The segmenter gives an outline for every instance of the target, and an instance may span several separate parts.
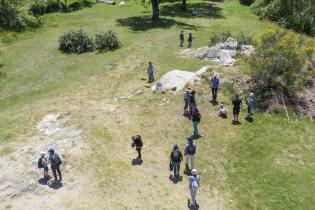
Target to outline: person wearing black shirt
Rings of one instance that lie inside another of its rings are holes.
[[[193,124],[194,134],[193,136],[197,138],[200,138],[201,137],[199,133],[198,126],[199,122],[200,124],[201,118],[201,113],[200,115],[199,111],[197,107],[195,107],[192,114],[192,120]]]
[[[142,156],[141,155],[141,151],[143,146],[143,142],[141,136],[139,135],[138,135],[131,137],[132,139],[132,147],[135,147],[138,154],[138,158],[140,158],[140,160]]]
[[[236,93],[236,98],[232,101],[233,107],[233,115],[234,117],[233,122],[239,122],[238,119],[239,114],[242,106],[242,101],[243,100],[239,99],[239,95],[237,94]]]
[[[190,95],[189,98],[189,116],[192,116],[193,109],[196,107],[196,103],[195,94],[196,92],[193,90]]]
[[[183,31],[181,31],[180,36],[180,47],[183,47],[184,45],[184,35]]]
[[[174,178],[176,178],[180,177],[180,172],[179,174],[180,169],[180,165],[182,160],[183,160],[183,156],[179,148],[178,144],[175,144],[173,147],[173,149],[170,155],[170,158],[174,173]]]

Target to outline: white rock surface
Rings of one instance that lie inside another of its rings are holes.
[[[184,50],[179,54],[186,57],[203,59],[216,62],[223,65],[227,66],[231,66],[234,65],[235,61],[235,56],[236,56],[238,52],[237,48],[238,46],[238,42],[234,39],[230,37],[223,43],[219,43],[214,46],[210,47],[203,47],[196,49],[186,49]],[[254,47],[251,45],[241,45],[240,53],[249,56],[254,51]]]
[[[184,88],[186,84],[192,84],[200,79],[200,76],[209,70],[210,66],[205,66],[200,69],[196,72],[197,73],[180,70],[173,70],[168,72],[162,76],[158,83],[153,86],[152,89],[155,92],[161,93],[172,90],[172,93],[175,94],[180,90]]]

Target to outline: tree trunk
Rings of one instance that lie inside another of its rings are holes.
[[[182,0],[182,11],[186,11],[187,7],[186,6],[186,0]]]
[[[152,20],[159,20],[159,0],[151,0],[152,4]]]

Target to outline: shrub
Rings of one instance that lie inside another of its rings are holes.
[[[87,7],[91,7],[93,3],[88,0],[79,0],[77,1],[76,1],[72,3],[68,6],[68,9],[73,11],[81,9]]]
[[[232,33],[229,31],[222,31],[213,33],[210,35],[210,39],[209,46],[212,46],[220,42],[224,42],[228,39],[226,38],[232,37]]]
[[[251,55],[248,61],[251,68],[252,91],[256,93],[258,103],[263,108],[268,108],[266,103],[276,97],[283,97],[290,100],[294,98],[297,90],[302,89],[305,79],[303,68],[306,56],[301,45],[299,37],[292,32],[288,32],[280,29],[269,29],[260,39],[257,44],[255,53]]]
[[[63,7],[60,1],[61,0],[47,0],[46,3],[46,12],[48,13],[52,12],[56,12],[62,10]]]
[[[38,18],[37,18],[34,16],[26,12],[22,12],[24,13],[21,13],[21,17],[23,20],[26,26],[35,28],[40,26],[42,25],[42,21]]]
[[[79,30],[72,30],[64,33],[59,39],[59,48],[62,52],[67,53],[82,53],[90,51],[92,51],[94,47],[93,39],[90,38],[87,33],[82,30],[82,28]]]
[[[116,49],[120,47],[120,43],[119,41],[116,33],[110,30],[109,31],[97,33],[95,39],[95,41],[96,49],[100,51],[101,52],[112,50]]]
[[[241,4],[248,6],[255,2],[255,0],[240,0]]]
[[[30,11],[33,12],[31,13],[37,16],[45,14],[46,10],[46,1],[44,0],[35,0],[31,3],[30,7]]]

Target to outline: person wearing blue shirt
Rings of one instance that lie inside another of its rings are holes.
[[[212,91],[212,100],[213,102],[217,102],[217,94],[219,87],[219,83],[220,83],[219,79],[217,75],[215,75],[211,78],[210,82],[210,86]]]
[[[188,107],[189,109],[190,90],[191,89],[187,88],[184,94],[184,116],[189,116],[189,112]]]

